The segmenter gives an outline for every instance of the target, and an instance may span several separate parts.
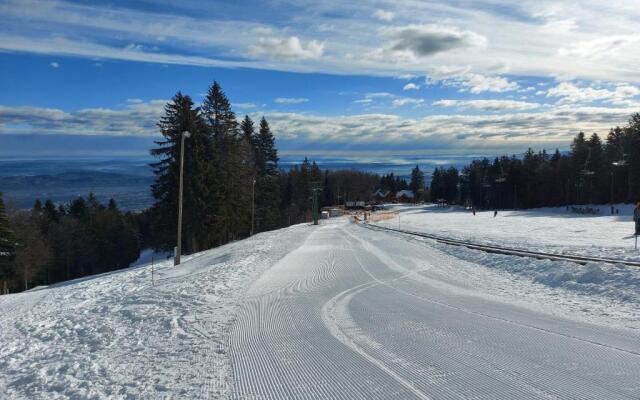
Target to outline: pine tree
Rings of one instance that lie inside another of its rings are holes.
[[[191,132],[191,137],[185,140],[183,208],[182,245],[185,252],[190,253],[209,247],[208,239],[213,225],[211,218],[212,214],[208,200],[212,180],[208,154],[211,147],[208,135],[198,109],[194,109],[191,98],[178,92],[165,107],[165,113],[158,125],[165,140],[155,142],[159,147],[151,150],[151,154],[161,159],[152,165],[157,180],[152,186],[152,193],[156,201],[152,208],[155,229],[158,236],[158,246],[165,249],[174,248],[177,231],[177,215],[179,180],[180,149],[183,131]]]
[[[416,200],[420,200],[423,198],[425,185],[424,178],[424,173],[420,169],[417,164],[416,167],[412,169],[410,182],[409,187],[411,191],[413,191]]]
[[[206,118],[212,135],[217,138],[221,138],[225,136],[236,136],[238,132],[238,125],[235,114],[231,109],[231,105],[226,95],[217,81],[214,82],[208,91],[201,108],[202,115]]]
[[[10,228],[9,220],[6,211],[3,199],[2,192],[0,192],[0,294],[4,294],[8,292],[8,280],[13,276],[13,260],[15,249],[15,239],[14,234]]]
[[[257,192],[256,203],[258,227],[258,231],[274,229],[278,226],[280,218],[279,206],[280,200],[280,192],[278,174],[278,159],[274,136],[271,131],[267,120],[263,117],[260,122],[259,131],[254,141],[255,163],[257,176],[256,181],[256,188]]]
[[[250,143],[251,143],[254,148],[257,146],[257,139],[255,133],[255,128],[253,120],[246,114],[245,117],[240,124],[240,131],[242,132],[242,136]]]
[[[323,187],[322,192],[322,200],[321,205],[324,206],[332,206],[333,204],[333,193],[329,180],[329,170],[325,170],[324,177]]]
[[[250,225],[251,217],[251,193],[254,176],[253,166],[254,162],[253,146],[250,138],[239,135],[238,123],[229,101],[219,84],[214,81],[206,96],[201,109],[207,124],[212,143],[210,157],[216,184],[212,188],[213,192],[208,202],[212,205],[212,213],[215,217],[215,230],[218,234],[215,240],[216,244],[222,244],[234,239],[248,235],[251,229]]]

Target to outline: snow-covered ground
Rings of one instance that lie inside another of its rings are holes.
[[[310,235],[305,244],[264,273],[248,291],[248,297],[232,330],[230,344],[236,398],[381,399],[525,399],[550,398],[573,399],[627,399],[640,397],[640,326],[637,302],[622,306],[596,293],[578,294],[559,288],[550,288],[508,273],[454,257],[433,246],[433,242],[422,241],[338,220],[327,222]],[[512,264],[522,262],[520,257],[506,256]],[[584,312],[575,313],[576,306]]]
[[[148,265],[81,279],[23,293],[0,297],[0,399],[97,399],[220,398],[231,393],[232,383],[226,344],[226,338],[240,300],[252,280],[302,243],[311,230],[309,226],[300,225],[275,232],[256,235],[252,238],[191,256],[179,268],[173,268],[171,260],[154,264],[152,286],[152,266]]]
[[[460,207],[452,207],[442,208],[435,205],[413,206],[390,206],[393,210],[400,210],[400,217],[382,222],[379,224],[410,230],[435,234],[458,239],[470,240],[476,242],[549,252],[596,256],[640,261],[640,252],[634,249],[634,238],[633,205],[617,204],[620,214],[613,216],[609,214],[609,206],[590,206],[601,209],[601,215],[578,214],[567,211],[565,207],[499,211],[498,216],[494,218],[493,211],[478,211],[474,217],[471,212]]]
[[[0,398],[83,398],[394,399],[403,398],[459,399],[538,398],[593,399],[640,398],[640,271],[605,264],[582,265],[491,254],[438,244],[431,240],[383,231],[364,224],[353,224],[346,217],[322,221],[320,226],[301,225],[264,234],[192,256],[177,269],[168,262],[154,265],[154,286],[148,265],[0,298]],[[404,212],[400,219],[421,218],[418,210]]]

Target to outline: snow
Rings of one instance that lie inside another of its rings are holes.
[[[640,394],[640,329],[637,304],[617,310],[618,315],[603,315],[598,312],[615,305],[612,300],[593,293],[580,295],[522,279],[517,275],[453,256],[431,241],[416,239],[338,220],[330,220],[311,234],[305,243],[268,270],[251,286],[230,336],[230,351],[235,382],[234,398],[386,399],[403,398],[449,398],[453,399],[540,398],[594,399],[637,398]],[[583,275],[585,284],[604,279],[597,268],[588,268]],[[569,311],[573,307],[594,307],[586,318]],[[507,257],[512,264],[526,260],[519,257],[488,255],[492,257]]]
[[[554,307],[553,313],[597,323],[640,329],[640,269],[619,264],[593,263],[582,265],[570,262],[562,262],[493,254],[435,243],[431,240],[398,234],[408,240],[424,243],[471,264],[470,270],[476,274],[489,269],[495,276],[484,281],[496,283],[501,276],[510,283],[499,286],[493,285],[492,293],[506,293],[516,298],[524,298]],[[564,208],[548,208],[523,211],[500,211],[497,217],[493,218],[493,212],[477,212],[475,218],[469,211],[453,207],[444,209],[436,206],[400,206],[400,227],[405,230],[422,232],[482,243],[556,253],[576,254],[632,260],[640,260],[640,253],[632,247],[631,239],[617,240],[626,232],[633,229],[633,206],[617,205],[621,213],[616,216],[586,216],[567,213]],[[382,226],[398,228],[398,218],[377,223]],[[482,270],[472,266],[483,266]]]
[[[0,397],[4,399],[23,398],[219,398],[229,394],[232,388],[226,338],[240,300],[250,282],[263,271],[300,244],[310,232],[310,227],[302,225],[267,234],[260,234],[248,239],[188,257],[180,267],[172,267],[172,260],[76,280],[28,292],[0,297]]]
[[[460,207],[451,207],[443,208],[435,205],[415,206],[391,206],[400,211],[400,227],[404,229],[440,235],[457,239],[470,240],[475,242],[563,254],[572,254],[640,261],[640,253],[634,249],[634,238],[633,205],[617,204],[621,214],[610,216],[608,206],[590,206],[601,209],[602,214],[598,215],[578,214],[567,212],[565,207],[545,208],[526,210],[499,210],[497,217],[493,218],[493,211],[477,211],[475,218],[471,212]],[[393,227],[398,227],[398,218],[384,222]]]
[[[432,240],[388,231],[340,217],[321,221],[320,226],[305,224],[267,233],[187,257],[180,267],[173,267],[169,260],[0,297],[0,398],[235,398],[382,399],[411,398],[483,399],[512,398],[617,399],[640,398],[640,271],[619,265],[570,263],[494,254],[436,243]],[[542,249],[585,251],[591,249],[565,235],[568,231],[585,228],[587,237],[598,238],[593,226],[605,226],[605,232],[622,231],[628,223],[614,220],[589,226],[589,220],[608,217],[573,217],[552,210],[502,213],[495,220],[481,213],[478,224],[460,211],[403,206],[400,224],[439,233],[445,232],[497,243],[526,245],[534,240],[524,232],[510,237],[509,223],[536,229],[550,223],[538,245]],[[623,254],[625,250],[602,238],[598,252]]]

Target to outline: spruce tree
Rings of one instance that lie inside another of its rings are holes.
[[[244,115],[246,116],[240,124],[240,130],[242,134],[243,138],[245,138],[255,148],[257,144],[256,141],[257,140],[256,136],[254,123],[248,115]]]
[[[219,84],[214,81],[205,98],[201,109],[207,125],[212,144],[210,151],[210,158],[216,185],[212,187],[212,194],[209,200],[215,220],[216,244],[222,244],[228,241],[248,235],[250,231],[251,211],[251,193],[254,176],[253,168],[254,162],[251,140],[239,134],[238,123],[229,101]]]
[[[267,120],[263,117],[260,122],[259,131],[254,141],[255,161],[257,175],[256,182],[257,193],[256,208],[260,231],[274,229],[279,225],[280,216],[279,214],[280,192],[278,174],[278,160],[277,151],[275,147],[275,141]]]
[[[185,140],[184,165],[182,247],[186,253],[195,252],[210,246],[209,238],[212,227],[211,217],[213,214],[208,201],[210,188],[213,183],[208,156],[211,147],[209,138],[198,109],[194,109],[191,98],[178,92],[165,107],[165,112],[158,125],[165,140],[155,142],[159,146],[151,150],[151,154],[159,158],[158,162],[152,164],[156,180],[152,187],[152,193],[155,199],[152,209],[153,219],[158,241],[157,246],[168,250],[174,247],[177,233],[177,216],[180,160],[180,149],[183,131],[191,132],[191,137]]]
[[[420,170],[417,164],[416,167],[412,169],[411,174],[411,178],[409,186],[410,190],[413,191],[416,200],[421,200],[424,192],[425,183],[424,182],[424,173]]]
[[[14,234],[10,228],[9,220],[6,211],[3,199],[2,192],[0,192],[0,294],[4,294],[8,292],[8,280],[13,276],[13,260],[15,252],[15,239]]]

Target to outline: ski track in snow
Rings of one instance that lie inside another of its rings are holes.
[[[493,271],[452,257],[423,243],[341,222],[330,221],[315,231],[304,244],[263,274],[249,289],[247,303],[240,311],[229,338],[235,386],[232,397],[240,399],[323,398],[354,399],[430,398],[439,399],[551,398],[556,399],[634,399],[640,397],[640,335],[638,329],[614,329],[604,324],[585,323],[581,318],[562,318],[549,311],[556,300],[525,305],[526,299],[515,299],[512,292],[496,290],[495,285],[483,285],[483,280],[501,279]],[[536,291],[535,284],[529,283],[529,290]]]

